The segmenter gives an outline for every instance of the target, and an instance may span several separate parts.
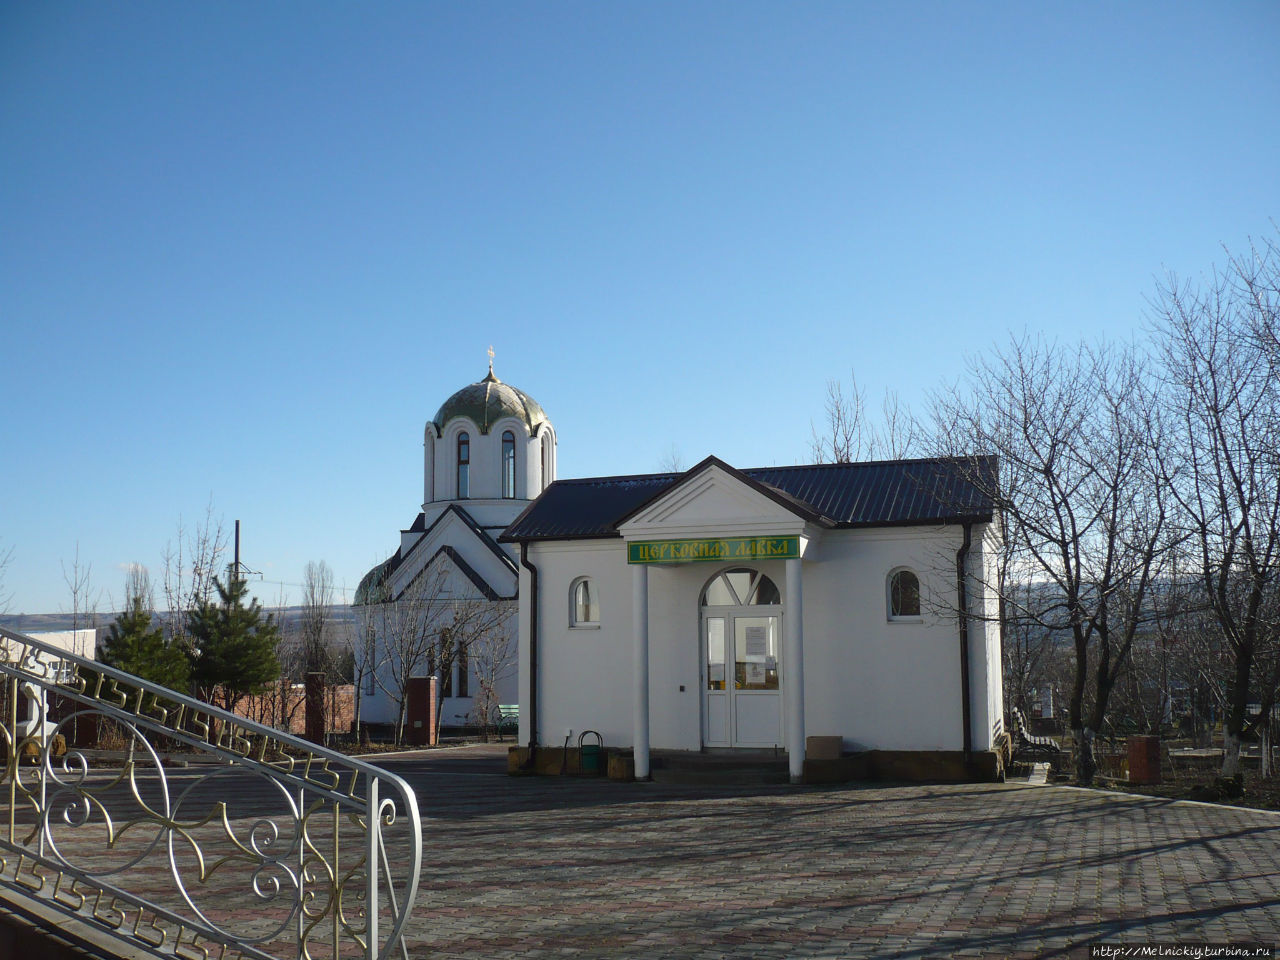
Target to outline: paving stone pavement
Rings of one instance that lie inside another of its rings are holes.
[[[556,778],[509,778],[505,773],[505,747],[493,745],[370,758],[410,781],[423,814],[424,878],[407,931],[410,956],[472,959],[521,957],[754,958],[1086,957],[1088,945],[1280,943],[1280,814],[1063,788],[1006,784],[711,787]],[[277,921],[231,868],[200,892],[211,918],[245,933],[265,933]],[[237,798],[234,826],[242,837],[257,829],[254,811],[279,808],[278,790],[228,772],[224,792]],[[152,856],[130,887],[162,905],[174,892],[164,858]],[[81,839],[85,857],[134,856],[125,840],[110,852]],[[208,774],[195,769],[172,774],[175,790]],[[145,850],[146,834],[131,841]]]
[[[1084,957],[1089,943],[1280,944],[1280,815],[1075,789],[1007,784],[714,788],[550,778],[510,778],[501,772],[499,754],[490,747],[440,751],[380,761],[415,786],[424,820],[424,880],[407,935],[411,956],[458,958],[569,957],[713,958],[722,957]]]

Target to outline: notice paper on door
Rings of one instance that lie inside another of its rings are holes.
[[[764,657],[768,653],[766,628],[762,626],[748,626],[745,630],[746,656],[751,657]]]

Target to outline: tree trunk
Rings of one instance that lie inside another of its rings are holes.
[[[1096,769],[1096,760],[1094,754],[1094,733],[1089,727],[1073,727],[1072,731],[1076,755],[1076,774],[1078,782],[1084,785],[1092,784]]]
[[[395,745],[399,746],[403,745],[405,718],[407,703],[407,696],[402,693],[401,699],[398,702],[397,718],[395,724]],[[401,687],[402,692],[407,686],[407,682],[405,687]]]
[[[1221,775],[1225,778],[1234,778],[1240,776],[1240,748],[1246,720],[1246,713],[1249,696],[1249,680],[1252,673],[1254,646],[1253,639],[1249,637],[1237,646],[1235,669],[1225,716],[1224,743],[1224,754]]]
[[[1083,784],[1091,784],[1096,767],[1093,751],[1093,733],[1087,725],[1084,714],[1084,696],[1087,679],[1087,641],[1078,625],[1073,628],[1075,653],[1072,689],[1068,712],[1068,722],[1072,731],[1076,754],[1076,768],[1077,780]]]
[[[1241,736],[1228,730],[1224,735],[1224,754],[1221,775],[1225,778],[1237,778],[1240,774],[1240,760]]]

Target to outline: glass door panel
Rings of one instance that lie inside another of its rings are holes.
[[[782,726],[779,674],[779,617],[743,615],[733,617],[735,688],[732,693],[732,745],[747,747],[780,746]]]
[[[706,677],[708,690],[725,690],[725,618],[713,617],[706,620],[707,649],[707,668]]]
[[[777,691],[779,686],[778,667],[778,642],[777,617],[769,616],[757,617],[743,616],[734,618],[735,650],[735,689],[745,691]]]
[[[728,746],[730,742],[732,695],[731,691],[726,689],[726,617],[706,616],[703,621],[703,628],[706,658],[706,673],[703,700],[703,716],[704,720],[703,743],[713,746]]]

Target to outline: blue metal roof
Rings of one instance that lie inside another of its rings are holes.
[[[827,526],[845,528],[991,520],[993,510],[990,497],[982,491],[993,489],[997,461],[989,456],[761,468],[738,471],[710,457],[684,474],[658,474],[555,481],[501,535],[502,542],[618,537],[617,524],[682,481],[695,475],[711,464],[719,465],[778,495],[774,498]]]

